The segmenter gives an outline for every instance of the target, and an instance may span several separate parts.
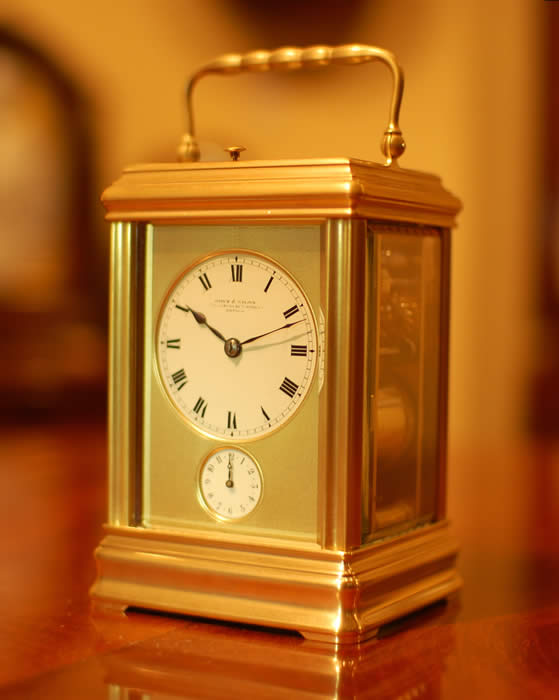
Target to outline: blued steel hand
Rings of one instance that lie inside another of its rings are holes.
[[[276,332],[290,327],[302,322],[305,319],[300,319],[300,320],[293,322],[288,323],[280,327],[273,330],[250,338],[242,342],[240,346],[243,346],[254,341],[271,334]]]
[[[190,307],[184,307],[177,304],[176,307],[186,312],[191,312],[197,323],[201,325],[205,325],[211,332],[224,342],[226,342],[226,338],[216,329],[210,325],[208,323],[205,315],[201,312],[196,311]]]
[[[273,333],[289,328],[303,321],[303,319],[293,322],[287,323],[282,326],[272,330],[247,339],[241,343],[234,338],[226,339],[220,331],[208,324],[205,314],[195,310],[190,307],[184,307],[177,304],[176,307],[185,312],[191,312],[198,324],[204,325],[216,336],[225,343],[225,352],[230,357],[237,357],[240,353],[243,346]]]

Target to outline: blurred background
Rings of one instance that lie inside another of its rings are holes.
[[[187,76],[219,54],[290,45],[361,43],[385,47],[396,53],[407,77],[400,123],[409,146],[400,165],[441,175],[444,186],[464,201],[453,243],[449,445],[451,452],[477,445],[520,442],[533,435],[556,435],[559,431],[559,244],[557,240],[559,181],[558,95],[559,57],[558,2],[493,0],[452,3],[441,0],[307,0],[88,0],[79,4],[68,0],[17,0],[0,8],[0,392],[4,420],[47,420],[70,414],[103,414],[105,408],[108,235],[99,196],[128,163],[173,160],[184,126],[183,92]],[[194,95],[198,135],[204,152],[214,155],[225,145],[243,143],[250,158],[351,156],[380,162],[379,144],[387,113],[391,84],[387,68],[378,64],[311,72],[207,78]]]

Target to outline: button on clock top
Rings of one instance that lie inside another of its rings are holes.
[[[224,150],[229,153],[231,158],[234,162],[238,161],[240,157],[240,153],[246,150],[246,148],[242,146],[231,146],[224,149]]]

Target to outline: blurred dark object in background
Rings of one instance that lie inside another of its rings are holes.
[[[68,415],[102,413],[105,407],[107,286],[103,260],[96,247],[96,203],[99,189],[94,176],[92,110],[85,97],[65,72],[40,51],[8,31],[0,29],[0,216],[0,412],[3,418],[39,420]]]
[[[541,222],[540,256],[540,290],[539,299],[541,322],[540,340],[534,380],[530,420],[533,432],[541,437],[559,438],[559,127],[559,8],[551,5],[548,9],[546,69],[547,68],[545,99],[547,110],[544,132],[544,210]]]
[[[240,19],[241,26],[257,33],[262,43],[262,48],[278,48],[282,45],[296,45],[356,43],[355,27],[360,25],[367,3],[363,0],[345,0],[342,9],[338,0],[308,0],[304,2],[297,0],[233,0],[233,5]],[[371,43],[363,39],[361,43]]]

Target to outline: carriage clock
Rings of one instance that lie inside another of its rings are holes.
[[[375,47],[351,45],[336,47],[287,48],[223,56],[193,74],[187,89],[189,129],[179,149],[182,163],[131,166],[102,196],[112,228],[109,415],[109,514],[104,537],[97,551],[98,575],[91,592],[96,607],[125,610],[128,606],[297,630],[305,637],[344,644],[373,636],[381,625],[455,592],[461,584],[456,568],[457,545],[445,517],[445,501],[450,231],[460,205],[436,177],[397,166],[405,146],[398,120],[403,87],[402,72],[392,53]],[[249,160],[241,147],[231,145],[222,162],[200,162],[192,121],[192,89],[206,75],[363,63],[381,60],[394,76],[389,121],[382,142],[383,164],[338,157],[302,160]]]

